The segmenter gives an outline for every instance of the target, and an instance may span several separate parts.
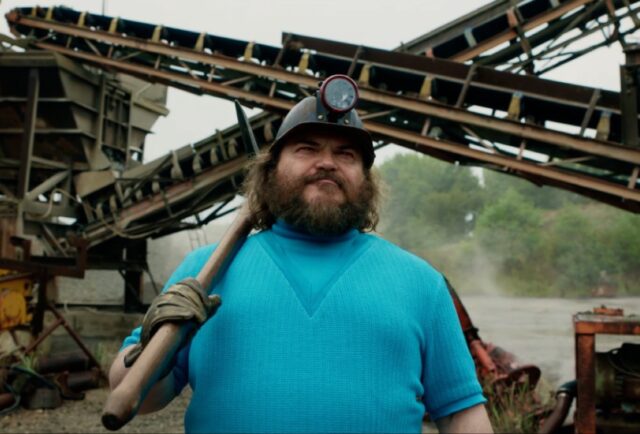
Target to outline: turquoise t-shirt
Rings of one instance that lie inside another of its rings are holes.
[[[309,236],[279,222],[273,228],[249,237],[213,291],[221,295],[223,303],[218,312],[201,327],[188,346],[180,352],[173,372],[178,392],[188,383],[194,392],[185,416],[186,432],[420,432],[423,413],[427,410],[435,420],[485,401],[450,297],[442,276],[424,261],[378,237],[353,231],[333,238]],[[213,251],[214,246],[207,246],[190,253],[167,282],[168,286],[186,277],[195,276]],[[125,347],[137,341],[140,332],[138,328],[124,343]]]

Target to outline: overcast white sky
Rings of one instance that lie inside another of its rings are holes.
[[[283,31],[390,49],[463,15],[489,2],[485,0],[398,0],[390,1],[348,0],[255,0],[212,1],[106,0],[106,14],[125,18],[215,34],[279,46]],[[154,128],[155,134],[147,139],[146,160],[160,156],[173,148],[192,143],[234,123],[235,113],[231,103],[208,96],[196,96],[171,88],[168,103],[171,113],[157,122]],[[552,72],[547,78],[618,90],[619,86],[618,65],[624,61],[620,47],[616,45],[593,53]],[[62,4],[75,9],[101,13],[103,2],[99,0],[41,0],[30,2],[11,0],[0,0],[0,11],[3,15],[14,7],[38,5],[48,7]],[[6,22],[3,18],[0,22],[0,33],[8,33]],[[394,150],[384,150],[387,155]]]

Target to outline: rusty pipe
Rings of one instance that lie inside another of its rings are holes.
[[[538,433],[541,434],[551,434],[557,432],[568,415],[571,405],[576,394],[576,380],[564,384],[556,391],[556,405],[550,415],[544,422]]]

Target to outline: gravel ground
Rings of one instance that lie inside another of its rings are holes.
[[[65,401],[61,407],[53,410],[28,410],[20,409],[0,418],[0,432],[5,433],[106,433],[110,432],[103,427],[100,420],[101,413],[109,391],[105,388],[87,391],[84,401]],[[174,433],[183,432],[183,416],[190,397],[190,392],[186,388],[184,393],[160,412],[152,414],[138,416],[123,428],[120,432],[137,433]]]

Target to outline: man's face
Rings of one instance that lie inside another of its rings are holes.
[[[318,204],[333,205],[338,205],[355,200],[356,195],[364,180],[364,174],[362,157],[359,149],[335,135],[326,134],[313,134],[301,139],[297,139],[288,143],[283,146],[276,169],[276,178],[283,183],[304,182],[304,187],[302,193],[303,198],[308,205]]]
[[[284,144],[281,150],[278,162],[269,182],[269,206],[274,214],[288,223],[312,233],[328,235],[342,233],[360,223],[366,214],[371,197],[370,182],[365,175],[361,152],[357,147],[334,134],[312,133]]]

